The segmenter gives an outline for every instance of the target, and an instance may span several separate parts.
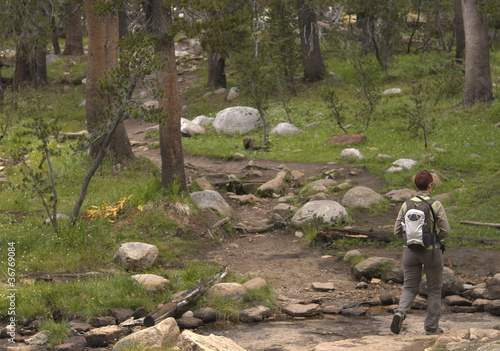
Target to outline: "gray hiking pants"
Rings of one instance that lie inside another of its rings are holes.
[[[428,296],[427,301],[427,314],[424,323],[425,330],[432,331],[437,330],[441,313],[441,292],[443,281],[443,257],[440,249],[418,250],[412,250],[405,247],[402,256],[402,261],[404,272],[404,284],[403,291],[401,295],[397,312],[402,312],[406,318],[406,313],[410,308],[416,296],[419,292],[419,288],[421,281],[423,267],[426,275]]]

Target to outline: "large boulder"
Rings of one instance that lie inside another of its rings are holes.
[[[230,216],[233,214],[233,210],[231,207],[217,191],[211,190],[206,190],[202,191],[196,192],[190,194],[191,198],[197,207],[203,210],[214,210],[224,216]]]
[[[222,134],[233,135],[238,133],[243,134],[247,133],[263,125],[262,124],[258,110],[254,108],[241,106],[227,108],[219,112],[216,116],[213,125],[217,133]]]
[[[341,200],[341,204],[346,207],[353,208],[355,207],[368,208],[373,205],[381,203],[384,199],[383,196],[371,189],[363,186],[356,186],[348,191]]]
[[[210,125],[213,125],[214,119],[215,118],[210,118],[203,115],[201,115],[196,117],[191,121],[194,123],[202,127]]]
[[[200,351],[224,351],[228,350],[235,351],[245,351],[245,349],[240,346],[230,339],[224,337],[211,334],[209,336],[205,336],[197,334],[189,330],[184,330],[180,335],[177,345],[181,350]]]
[[[128,350],[133,346],[140,346],[141,348],[159,348],[174,347],[180,334],[180,330],[174,318],[169,317],[156,325],[139,331],[129,335],[117,342],[111,351],[122,351]]]
[[[158,248],[156,246],[144,243],[136,242],[128,242],[120,245],[114,256],[114,261],[125,269],[128,270],[138,270],[147,269],[153,266],[157,259],[159,252]]]
[[[301,227],[307,226],[317,219],[321,219],[326,223],[334,223],[338,220],[345,219],[349,216],[346,209],[336,201],[328,200],[318,200],[306,203],[305,205],[296,212],[291,221],[294,226]]]

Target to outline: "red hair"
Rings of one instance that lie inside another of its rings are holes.
[[[416,175],[414,179],[415,184],[418,190],[424,191],[428,189],[429,184],[433,182],[433,178],[430,172],[425,170],[421,171],[419,171]]]

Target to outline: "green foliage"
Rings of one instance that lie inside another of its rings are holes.
[[[411,100],[413,104],[413,107],[407,105],[402,115],[408,122],[407,126],[407,130],[411,132],[413,137],[417,137],[421,129],[424,141],[425,148],[427,149],[428,143],[428,135],[432,132],[434,124],[434,120],[433,116],[429,116],[425,110],[424,102],[425,102],[427,97],[425,96],[424,88],[420,85],[413,87],[413,93],[411,97]]]
[[[52,347],[63,343],[66,338],[72,334],[72,330],[70,328],[68,323],[66,322],[57,323],[52,320],[45,320],[40,323],[38,330],[41,331],[48,330],[50,333],[49,341],[49,345]]]
[[[11,157],[22,165],[20,169],[23,175],[22,182],[19,186],[19,189],[24,190],[33,197],[39,198],[43,204],[52,225],[56,231],[59,231],[57,220],[57,208],[58,198],[53,167],[51,157],[61,154],[52,138],[57,138],[60,129],[58,125],[58,120],[48,115],[47,111],[42,106],[42,99],[39,95],[36,100],[30,101],[25,108],[22,108],[21,114],[25,114],[27,118],[23,120],[22,126],[15,131],[13,137],[13,141],[18,148],[11,150]]]

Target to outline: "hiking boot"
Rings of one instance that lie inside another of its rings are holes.
[[[397,312],[394,316],[391,324],[390,329],[394,334],[399,334],[401,330],[403,319],[404,321],[404,316],[401,312]]]
[[[437,335],[442,334],[444,333],[443,329],[439,328],[438,328],[434,330],[426,330],[426,335]]]

